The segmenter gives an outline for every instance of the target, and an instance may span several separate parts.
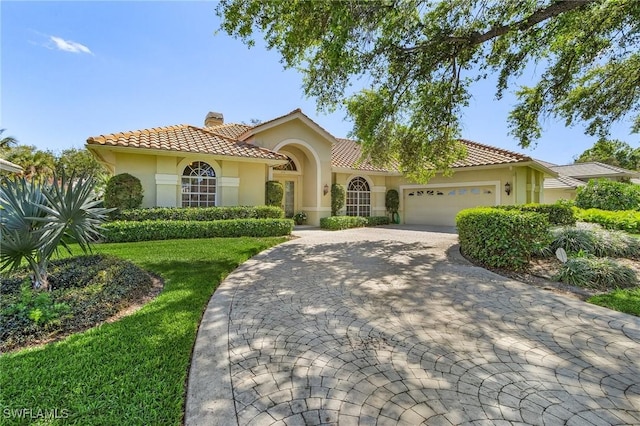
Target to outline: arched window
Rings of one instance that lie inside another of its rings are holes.
[[[362,216],[366,217],[370,216],[371,210],[371,194],[368,182],[362,177],[356,177],[350,181],[347,188],[346,207],[346,214],[349,216]]]
[[[216,205],[216,175],[214,170],[208,163],[197,161],[189,164],[183,171],[181,184],[182,186],[182,207],[208,207]]]
[[[283,165],[273,167],[273,170],[286,171],[297,171],[297,168],[295,162],[289,157],[287,157],[289,162]]]

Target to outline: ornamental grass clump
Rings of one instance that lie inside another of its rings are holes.
[[[572,258],[562,265],[561,269],[554,278],[558,281],[577,286],[599,290],[608,290],[614,288],[629,288],[637,285],[637,278],[635,272],[630,268],[620,264],[614,260],[609,258],[600,258],[587,255],[583,255],[578,257]]]
[[[599,225],[584,224],[579,227],[564,227],[553,231],[553,241],[545,251],[547,254],[553,253],[559,248],[563,248],[567,253],[574,254],[582,252],[592,254],[599,257],[612,257],[616,258],[621,257],[640,258],[640,240],[629,235],[622,231],[613,231],[602,229]]]

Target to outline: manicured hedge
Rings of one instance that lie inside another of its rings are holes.
[[[575,201],[576,206],[583,209],[590,209],[594,208],[611,211],[636,210],[640,210],[640,185],[612,181],[607,179],[591,179],[586,186],[577,188],[577,193]]]
[[[544,214],[551,225],[574,225],[576,222],[576,218],[574,214],[574,211],[570,203],[559,202],[555,204],[539,204],[535,203],[522,205],[518,205],[496,206],[496,208],[507,210],[516,210],[524,212],[534,212]]]
[[[615,211],[611,211],[596,209],[581,209],[577,208],[575,209],[578,220],[585,222],[596,223],[607,229],[620,230],[632,233],[640,233],[640,212],[633,210]]]
[[[273,206],[234,206],[230,207],[183,208],[156,208],[136,209],[120,211],[114,213],[113,220],[128,221],[165,220],[204,221],[239,219],[280,219],[284,217],[284,213],[282,208]]]
[[[484,207],[462,210],[456,217],[456,221],[461,249],[464,254],[489,267],[506,268],[514,270],[519,270],[525,267],[531,258],[532,253],[540,250],[549,244],[551,238],[547,216],[540,213]]]
[[[166,221],[152,220],[142,221],[118,221],[105,224],[102,233],[104,242],[128,242],[157,240],[226,237],[268,237],[289,235],[293,228],[293,221],[288,219],[232,219],[230,220],[204,221],[176,221],[172,220]]]
[[[368,221],[367,226],[372,226],[387,225],[391,222],[390,221],[389,217],[385,216],[372,216],[370,217],[366,217],[367,221]]]
[[[335,230],[339,230],[351,228],[364,227],[368,225],[368,221],[366,217],[350,216],[332,216],[330,217],[321,218],[320,222],[320,226],[322,229]]]

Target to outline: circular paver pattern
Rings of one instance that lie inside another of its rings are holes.
[[[330,232],[313,232],[256,256],[230,275],[213,297],[202,324],[194,354],[187,405],[186,424],[295,425],[415,425],[506,424],[585,425],[640,424],[640,320],[496,275],[466,262],[456,250],[457,235],[414,228],[391,227]],[[225,416],[221,416],[219,393],[198,390],[198,381],[230,393]],[[227,386],[209,383],[227,379]]]

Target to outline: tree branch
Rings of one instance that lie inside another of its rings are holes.
[[[538,10],[528,17],[515,23],[492,28],[484,33],[474,32],[467,36],[450,36],[445,38],[444,41],[453,44],[463,44],[474,45],[481,44],[492,39],[506,34],[515,30],[526,30],[546,20],[557,16],[563,13],[568,12],[598,1],[599,0],[557,0],[548,6]],[[423,49],[425,45],[421,44],[415,46],[403,48],[406,53],[411,53],[417,50]]]
[[[551,18],[555,17],[563,13],[580,8],[597,0],[559,0],[544,8],[536,11],[529,17],[513,24],[505,25],[493,28],[486,32],[481,34],[476,32],[469,37],[451,37],[449,40],[453,42],[465,42],[473,45],[483,43],[494,38],[505,34],[513,30],[524,30],[532,27],[539,23]]]

